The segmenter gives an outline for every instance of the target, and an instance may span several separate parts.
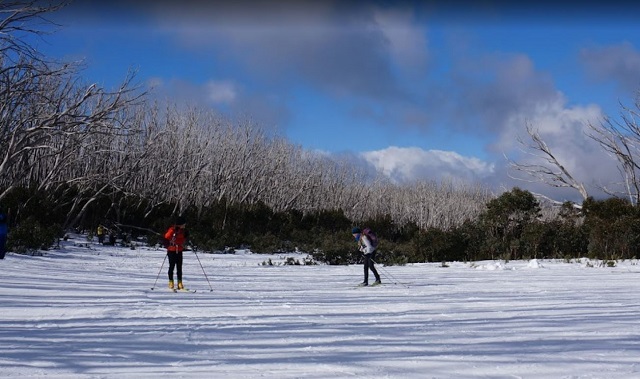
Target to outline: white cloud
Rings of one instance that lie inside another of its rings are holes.
[[[554,156],[575,179],[585,185],[590,195],[597,197],[601,196],[601,186],[607,186],[620,181],[616,160],[607,154],[596,141],[588,136],[592,133],[588,125],[598,125],[604,116],[601,108],[595,104],[568,107],[565,98],[559,94],[554,99],[540,100],[532,108],[513,115],[505,122],[495,146],[497,150],[504,152],[510,159],[522,164],[537,165],[544,165],[554,171],[558,171],[556,167],[552,167],[542,158],[539,151],[529,149],[527,155],[520,150],[524,147],[516,140],[520,137],[527,145],[534,145],[526,132],[526,124],[530,125],[546,144]],[[529,183],[514,181],[511,185],[517,185],[530,190],[544,194],[557,200],[565,200],[568,190],[559,190],[542,183]],[[533,179],[512,171],[513,175],[529,180]],[[577,191],[571,190],[575,196]],[[582,199],[573,198],[578,201]]]
[[[423,69],[427,61],[427,43],[426,32],[423,27],[419,26],[415,19],[415,12],[408,10],[393,9],[395,10],[378,10],[374,12],[374,19],[389,44],[390,53],[397,63],[406,68]]]
[[[237,92],[236,87],[233,82],[227,81],[209,81],[205,86],[208,98],[212,103],[217,104],[229,104],[233,103],[237,96]]]
[[[466,157],[452,151],[430,150],[425,150],[415,147],[400,147],[392,146],[385,149],[362,153],[363,157],[377,169],[395,181],[402,182],[417,180],[439,180],[452,178],[464,180],[470,182],[478,181],[492,174],[494,170],[494,165],[473,157]]]
[[[594,105],[566,108],[564,103],[557,101],[539,105],[528,114],[521,114],[511,118],[506,124],[501,139],[503,147],[515,148],[515,138],[510,137],[516,133],[526,141],[528,137],[525,131],[525,127],[528,122],[536,130],[551,149],[556,153],[558,158],[566,162],[577,160],[582,162],[566,168],[571,169],[577,169],[585,163],[588,159],[601,150],[597,143],[587,136],[589,130],[587,126],[589,123],[594,124],[598,123],[602,116],[600,108]]]
[[[523,153],[518,138],[530,145],[530,139],[526,131],[527,124],[536,130],[558,160],[571,174],[574,178],[584,184],[591,195],[600,196],[600,186],[620,181],[615,159],[611,157],[592,139],[587,135],[589,131],[588,124],[598,124],[604,116],[602,109],[594,104],[571,104],[558,88],[549,73],[537,70],[531,58],[525,55],[491,54],[483,58],[477,68],[465,64],[457,68],[460,80],[456,82],[459,97],[454,98],[460,102],[453,107],[461,116],[459,123],[464,131],[491,136],[486,149],[494,156],[486,159],[495,163],[495,176],[486,178],[486,183],[493,188],[509,188],[517,186],[537,192],[558,200],[565,198],[568,192],[540,183],[531,183],[532,177],[522,177],[529,182],[514,180],[508,177],[508,173],[519,176],[517,172],[508,169],[508,164],[502,154],[519,163],[544,166],[557,171],[542,158]],[[480,80],[482,71],[487,77],[486,81]],[[529,149],[528,153],[540,153]]]

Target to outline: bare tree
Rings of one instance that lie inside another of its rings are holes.
[[[589,135],[592,139],[599,143],[601,147],[618,161],[618,169],[622,178],[622,184],[612,183],[612,188],[606,185],[602,186],[604,192],[613,196],[625,196],[635,205],[640,204],[640,125],[638,121],[640,116],[639,112],[640,108],[640,97],[635,100],[635,109],[633,109],[621,104],[620,121],[607,117],[599,124],[588,124],[591,131]]]
[[[41,36],[48,33],[42,28],[36,26],[48,25],[49,26],[54,25],[46,16],[66,6],[68,2],[48,3],[44,3],[41,1],[34,0],[32,1],[4,1],[0,2],[0,56],[5,60],[3,68],[19,67],[26,61],[45,62],[44,57],[26,41],[24,37],[28,35],[35,36]]]
[[[532,157],[534,162],[541,162],[539,163],[519,163],[511,160],[505,156],[513,170],[523,173],[532,179],[510,176],[514,179],[534,183],[543,183],[552,187],[561,188],[571,188],[577,191],[584,201],[588,198],[588,193],[583,183],[575,179],[559,160],[539,134],[528,122],[525,129],[530,138],[530,143],[527,143],[518,137],[518,141],[523,147],[522,152]]]
[[[422,227],[452,227],[478,215],[484,204],[492,195],[486,188],[467,186],[451,182],[425,182],[413,185],[397,185],[381,174],[372,177],[365,168],[331,156],[307,151],[276,136],[267,136],[260,127],[250,122],[229,123],[214,114],[193,109],[181,110],[175,106],[167,107],[166,112],[160,112],[156,104],[137,118],[143,125],[138,128],[144,136],[138,149],[149,153],[140,156],[143,162],[131,182],[132,187],[121,190],[149,199],[146,204],[170,204],[194,207],[201,210],[223,200],[227,204],[253,204],[262,202],[276,211],[298,210],[304,213],[325,210],[342,209],[348,217],[359,221],[380,215],[389,215],[399,223],[414,222]],[[137,149],[133,143],[128,148]]]
[[[38,187],[46,191],[64,185],[73,185],[75,190],[86,188],[92,193],[85,198],[81,189],[73,202],[81,209],[77,216],[107,188],[114,184],[98,180],[91,166],[83,166],[81,162],[94,162],[97,157],[115,153],[98,136],[113,138],[132,134],[126,123],[126,109],[144,95],[131,85],[134,75],[130,74],[118,88],[112,91],[101,88],[94,84],[84,85],[79,78],[79,65],[53,62],[47,60],[22,38],[26,34],[42,34],[33,25],[49,24],[44,15],[60,8],[65,4],[47,5],[35,2],[1,2],[0,15],[5,16],[0,22],[0,171],[0,200],[17,187]]]

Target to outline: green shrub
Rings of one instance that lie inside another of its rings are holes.
[[[29,217],[12,229],[9,233],[7,243],[7,250],[20,254],[32,254],[39,250],[47,250],[53,246],[56,241],[63,233],[62,228],[57,224],[46,227],[42,225],[33,217]]]
[[[383,264],[387,266],[403,266],[410,262],[409,261],[408,257],[406,255],[398,254],[388,254],[390,255],[386,255],[383,259],[378,258],[378,262]]]
[[[283,250],[282,245],[279,239],[274,235],[270,233],[254,235],[251,235],[249,243],[251,247],[251,250],[255,253],[269,253],[280,252]]]
[[[357,249],[354,243],[347,243],[330,239],[327,239],[322,242],[319,248],[313,251],[312,256],[314,260],[332,265],[336,265],[353,264],[357,262],[360,254]]]

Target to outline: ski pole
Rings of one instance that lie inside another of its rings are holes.
[[[406,287],[407,288],[409,288],[409,286],[403,283],[398,280],[386,270],[383,266],[384,265],[380,265],[372,259],[371,261],[378,266],[385,276],[386,277],[390,279],[395,284],[400,284]]]
[[[210,292],[214,291],[213,290],[211,284],[209,280],[202,264],[198,256],[196,251],[194,249],[194,253],[199,263],[205,277],[208,283],[210,288]]]
[[[153,286],[152,285],[151,290],[154,290],[163,267],[168,255],[169,254],[165,254],[165,256],[162,263],[161,267],[158,272],[156,279]]]

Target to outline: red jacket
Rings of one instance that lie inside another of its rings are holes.
[[[169,228],[163,237],[169,241],[169,245],[166,249],[170,252],[182,252],[184,249],[184,245],[188,236],[188,234],[186,230],[178,226],[174,225]]]

